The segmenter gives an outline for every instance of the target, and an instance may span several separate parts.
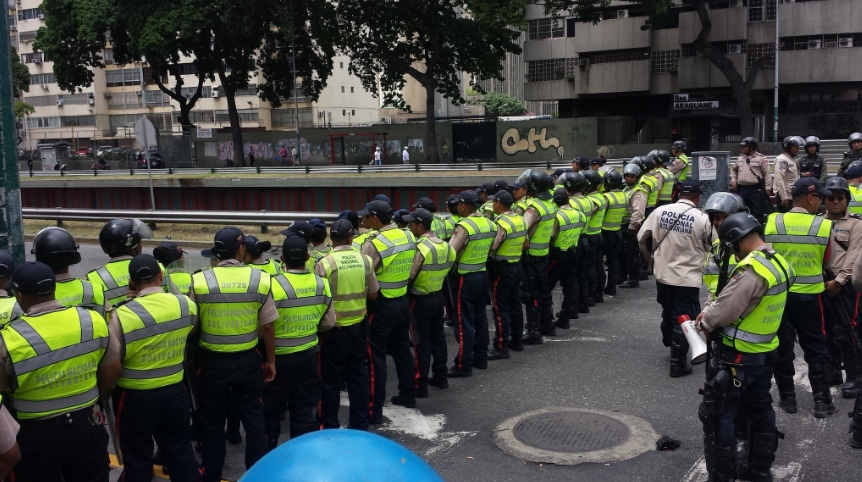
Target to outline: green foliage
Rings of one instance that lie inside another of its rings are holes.
[[[14,102],[14,112],[16,118],[22,118],[26,115],[34,113],[35,111],[34,107],[22,101],[16,99]]]
[[[23,92],[27,92],[29,91],[31,75],[27,66],[21,62],[17,51],[14,47],[10,47],[12,76],[13,92],[14,98],[20,98]]]
[[[527,110],[523,103],[516,98],[503,93],[490,92],[476,102],[476,103],[485,107],[486,115],[493,116],[517,116],[526,114]]]

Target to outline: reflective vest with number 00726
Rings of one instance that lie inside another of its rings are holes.
[[[138,390],[149,390],[163,387],[181,382],[183,378],[186,341],[197,320],[197,306],[184,294],[152,293],[123,303],[115,309],[122,328],[125,345],[125,355],[122,361],[122,370],[117,382],[120,387]]]
[[[556,217],[558,225],[558,232],[553,244],[554,247],[565,251],[578,245],[579,238],[586,225],[586,217],[579,211],[574,209],[569,206],[558,209],[556,213]]]
[[[735,271],[749,267],[767,282],[767,290],[760,302],[748,315],[721,329],[721,333],[724,344],[744,353],[759,353],[770,352],[776,349],[779,343],[777,334],[782,318],[788,292],[787,288],[793,282],[786,277],[793,277],[792,271],[786,260],[776,253],[769,256],[762,251],[754,251],[736,265]]]
[[[376,274],[380,290],[380,294],[386,298],[395,298],[406,295],[410,269],[416,252],[415,239],[412,234],[397,228],[378,232],[376,236],[371,237],[370,240],[379,253],[381,261]]]
[[[553,202],[533,197],[527,200],[528,207],[536,210],[538,217],[537,224],[529,241],[527,250],[527,254],[531,256],[547,256],[549,252],[551,235],[553,234],[553,228],[556,217],[557,207]]]
[[[19,419],[35,419],[72,411],[92,406],[98,398],[97,371],[108,345],[109,338],[107,324],[103,316],[94,311],[79,307],[50,311],[33,316],[23,315],[0,330],[5,345],[11,359],[18,386],[14,393],[13,405]]]
[[[506,233],[505,238],[497,249],[493,256],[494,260],[505,261],[512,263],[516,263],[520,260],[523,253],[524,242],[527,235],[527,229],[523,216],[516,214],[504,214],[499,215],[496,219],[496,224],[504,229]]]
[[[432,242],[429,238],[422,236],[417,243],[417,248],[423,256],[423,263],[421,269],[414,280],[410,291],[415,294],[425,295],[438,292],[441,290],[445,279],[452,267],[456,254],[454,250],[448,243],[440,241],[439,243]]]
[[[618,190],[608,192],[603,194],[607,203],[607,208],[603,219],[602,228],[603,231],[619,231],[621,227],[623,218],[626,214],[628,200],[626,194]]]
[[[289,271],[272,278],[272,296],[280,318],[274,322],[275,340],[275,355],[282,355],[300,352],[318,345],[318,326],[332,302],[332,297],[329,282],[314,273],[295,273]]]
[[[595,206],[595,210],[589,219],[584,234],[587,235],[600,235],[604,221],[604,217],[608,204],[602,193],[595,192],[588,195],[587,198]]]
[[[805,213],[789,213],[774,213],[769,215],[765,229],[764,236],[765,241],[772,244],[774,249],[783,256],[794,269],[796,276],[795,281],[790,289],[791,293],[818,294],[824,292],[823,271],[823,260],[831,235],[832,221]]]
[[[335,249],[320,261],[331,287],[336,287],[332,295],[334,308],[336,315],[336,326],[342,327],[353,325],[362,321],[367,313],[366,303],[367,293],[367,274],[370,270],[370,259],[356,250],[341,250]]]
[[[55,289],[55,300],[66,307],[82,306],[82,307],[96,311],[104,315],[105,307],[105,297],[102,285],[94,284],[86,280],[72,279],[57,281]]]
[[[485,271],[491,245],[496,234],[497,228],[496,224],[483,216],[471,216],[462,218],[457,225],[465,230],[468,237],[468,242],[464,247],[457,264],[457,273],[461,275],[477,272]]]
[[[200,329],[199,345],[205,349],[216,352],[240,352],[254,348],[258,341],[258,313],[270,293],[271,283],[270,275],[258,269],[247,266],[225,266],[217,267],[194,274],[192,283],[195,299],[199,307]]]

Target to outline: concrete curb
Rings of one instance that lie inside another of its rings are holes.
[[[524,460],[539,463],[550,463],[558,465],[575,465],[586,463],[618,462],[628,460],[655,449],[655,444],[660,437],[648,422],[640,418],[622,413],[567,407],[548,407],[541,409],[524,413],[506,420],[494,428],[494,442],[503,452]],[[514,436],[514,428],[522,421],[535,416],[555,412],[586,412],[605,416],[619,421],[628,427],[631,435],[621,444],[598,451],[570,453],[544,450],[524,444]]]

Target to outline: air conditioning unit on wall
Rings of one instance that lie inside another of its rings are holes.
[[[617,18],[628,18],[629,16],[629,10],[627,9],[619,9],[621,10],[617,10]]]
[[[841,48],[850,48],[854,46],[852,38],[842,38],[838,40],[838,47]]]
[[[741,54],[743,49],[743,48],[742,44],[731,44],[729,45],[728,46],[728,54]]]
[[[807,46],[809,50],[814,50],[821,49],[822,47],[822,40],[817,39],[819,40],[809,40]]]

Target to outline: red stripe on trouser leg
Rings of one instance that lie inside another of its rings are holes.
[[[824,336],[826,336],[825,322],[825,318],[823,313],[823,309],[822,298],[818,296],[818,303],[820,307],[821,313],[821,330]]]
[[[119,400],[115,418],[115,431],[117,439],[117,445],[120,446],[120,423],[124,406],[124,399],[126,395],[125,390],[121,395]],[[125,480],[126,474],[124,470],[121,474],[121,480]],[[104,403],[112,403],[107,401]]]
[[[857,292],[857,294],[854,298],[855,302],[854,307],[854,312],[853,317],[851,321],[853,327],[856,327],[858,322],[859,308],[860,296]]]
[[[492,310],[495,316],[495,320],[496,332],[495,339],[497,342],[497,350],[503,350],[503,345],[505,341],[503,338],[503,331],[501,315],[501,310],[497,303],[497,289],[501,278],[497,276],[492,287],[492,301],[494,309]]]
[[[368,358],[370,387],[369,394],[369,403],[368,405],[369,417],[372,416],[373,407],[375,391],[374,389],[375,379],[375,375],[372,351],[370,340],[370,334],[367,337],[367,354]],[[370,315],[368,318],[368,334],[370,331],[374,315]]]
[[[463,332],[464,334],[462,314],[461,297],[463,286],[464,278],[462,275],[459,279],[457,294],[456,311],[456,322],[458,326],[459,333],[458,342],[459,347],[458,350],[458,354],[456,358],[457,362],[457,369],[462,371],[463,367],[464,345]]]
[[[414,346],[414,362],[415,367],[414,384],[415,388],[419,389],[420,370],[418,346]],[[415,304],[415,299],[411,300],[409,310],[410,308],[411,314],[414,310]],[[419,326],[416,326],[417,331]],[[415,320],[415,316],[413,319]],[[430,340],[427,341],[430,342]]]
[[[317,364],[318,362],[318,383],[320,383],[322,374],[322,343],[318,343]],[[323,430],[322,413],[322,396],[318,395],[317,411],[317,415],[319,430]]]
[[[546,273],[550,273],[551,269],[552,269],[556,262],[556,260],[552,260],[549,264],[546,270]]]

